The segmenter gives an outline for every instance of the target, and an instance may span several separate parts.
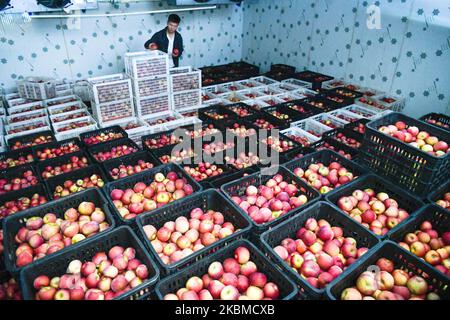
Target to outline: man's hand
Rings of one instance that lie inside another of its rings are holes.
[[[152,43],[149,45],[149,49],[152,50],[158,50],[158,47],[156,43]]]
[[[173,49],[172,55],[174,56],[172,57],[178,57],[179,55],[179,50],[177,49]]]

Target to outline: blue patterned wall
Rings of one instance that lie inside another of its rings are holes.
[[[121,72],[123,68],[123,54],[128,51],[142,51],[144,42],[155,32],[166,26],[167,14],[154,14],[123,17],[82,18],[79,29],[72,29],[68,19],[33,20],[28,23],[23,22],[9,26],[5,32],[0,31],[0,86],[8,91],[15,86],[15,81],[22,77],[36,75],[46,75],[61,78],[80,78]],[[199,66],[219,64],[240,60],[242,52],[242,37],[243,17],[242,8],[235,5],[223,5],[214,10],[191,11],[179,13],[183,20],[178,30],[184,37],[185,51],[180,64]],[[99,10],[89,10],[85,14],[106,13],[116,13],[126,11],[145,11],[163,9],[166,1],[154,2],[112,4],[106,3],[99,3]]]
[[[244,7],[244,24],[243,59],[259,65],[266,71],[272,63],[285,63],[329,74],[406,97],[407,101],[405,112],[416,117],[429,112],[450,113],[450,5],[449,0],[417,0],[413,1],[397,0],[364,1],[360,0],[305,0],[299,1],[289,0],[265,1],[247,0]],[[366,22],[368,18],[367,7],[373,4],[380,8],[381,18],[381,29],[368,29]]]

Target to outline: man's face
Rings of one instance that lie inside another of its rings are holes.
[[[167,27],[168,25],[168,31],[169,33],[173,33],[177,30],[178,26],[178,24],[173,22],[170,22],[169,20]]]

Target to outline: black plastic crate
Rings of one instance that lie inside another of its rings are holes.
[[[7,140],[7,146],[8,144],[10,150],[19,150],[23,148],[27,148],[31,146],[32,145],[27,145],[36,139],[42,136],[50,137],[52,141],[56,141],[56,139],[53,133],[53,131],[49,130],[45,130],[47,131],[42,131],[26,135],[19,136],[11,138]],[[26,146],[18,149],[13,148],[17,141],[23,144],[26,144]],[[47,143],[43,144],[38,144],[41,145],[46,145]]]
[[[83,169],[92,164],[92,161],[90,157],[83,151],[78,151],[73,153],[62,156],[37,163],[36,168],[36,170],[39,176],[42,180],[47,180],[49,179],[45,179],[42,175],[48,165],[54,168],[55,166],[59,166],[70,163],[71,156],[72,157],[77,157],[81,159],[82,157],[86,157],[87,161],[87,166],[85,167],[70,171],[71,172]],[[63,174],[65,173],[60,173]]]
[[[397,162],[409,168],[414,172],[408,172],[410,175],[410,179],[401,184],[415,193],[425,196],[431,191],[433,187],[437,187],[447,180],[450,175],[450,153],[440,157],[433,156],[401,141],[395,138],[378,131],[378,128],[384,125],[394,124],[398,121],[404,121],[407,125],[418,127],[419,131],[427,131],[430,135],[438,137],[439,139],[450,143],[450,132],[425,123],[421,121],[408,117],[400,113],[391,113],[383,117],[370,122],[366,126],[365,143],[364,152],[376,155],[383,155],[383,164],[392,160],[395,168]],[[410,185],[415,186],[419,182],[425,184],[429,184],[429,188],[419,189],[411,188]],[[377,169],[382,169],[380,164],[373,161],[369,161],[370,167],[377,171]],[[399,176],[404,167],[397,167]]]
[[[298,115],[299,115],[299,119],[305,119],[321,113],[324,111],[320,109],[310,105],[306,103],[304,103],[303,99],[299,100],[294,100],[289,102],[283,103],[278,106],[282,107],[286,107],[292,110]],[[301,108],[303,108],[305,112],[302,112],[298,110]]]
[[[263,119],[273,125],[275,127],[272,129],[277,129],[281,130],[286,129],[289,127],[289,123],[282,121],[271,115],[264,112],[262,112],[245,118],[244,121],[250,124],[259,128],[262,128],[255,124],[256,120],[261,119]]]
[[[123,138],[128,138],[128,134],[126,132],[121,126],[117,125],[113,126],[111,126],[83,133],[80,134],[80,140],[87,146],[85,147],[90,147],[95,145],[99,145],[107,142]],[[85,139],[92,137],[99,134],[108,134],[110,133],[119,134],[123,135],[119,138],[118,138],[94,144],[90,144],[86,143]]]
[[[270,70],[272,72],[276,72],[291,73],[291,74],[295,73],[296,69],[294,66],[292,66],[284,64],[272,64]]]
[[[77,180],[92,176],[94,174],[100,177],[103,181],[105,185],[108,181],[106,176],[103,171],[99,165],[91,165],[85,168],[71,172],[59,175],[55,177],[49,179],[44,182],[46,186],[50,196],[55,200],[54,194],[56,186],[63,186],[65,181],[71,180],[75,184]]]
[[[324,219],[328,221],[333,227],[341,227],[344,232],[344,237],[351,237],[355,239],[358,247],[366,247],[370,249],[376,246],[381,241],[366,229],[355,221],[341,212],[336,208],[326,202],[321,201],[316,203],[305,210],[299,215],[294,216],[275,227],[271,230],[264,232],[261,236],[261,241],[271,256],[275,264],[283,266],[295,283],[301,287],[307,286],[310,291],[314,293],[314,298],[319,298],[323,296],[325,292],[325,288],[320,289],[314,287],[307,282],[300,274],[295,271],[274,252],[273,248],[281,244],[282,240],[286,238],[290,238],[295,239],[296,232],[303,227],[305,223],[309,218],[313,218],[317,220]],[[342,276],[342,274],[335,279],[339,280]],[[354,263],[357,264],[359,260]]]
[[[353,90],[350,89],[346,87],[339,87],[329,90],[328,92],[339,96],[346,99],[354,100],[363,96],[363,93]]]
[[[50,143],[36,146],[32,148],[33,155],[36,162],[46,161],[52,158],[47,158],[41,161],[38,155],[39,152],[43,152],[47,149],[51,149],[60,147],[61,146],[66,146],[70,145],[77,146],[78,150],[73,151],[75,152],[83,150],[83,145],[79,139],[77,138],[72,138],[64,140],[60,141],[57,141]],[[62,155],[60,155],[53,157],[55,158],[60,156]],[[72,154],[70,153],[65,153],[68,154]]]
[[[36,291],[33,286],[34,279],[40,275],[44,274],[50,277],[60,276],[65,273],[68,264],[73,260],[77,259],[83,262],[92,259],[95,253],[100,252],[106,252],[114,246],[119,245],[125,247],[133,247],[136,251],[136,257],[148,267],[149,279],[138,286],[115,298],[114,300],[135,300],[148,293],[159,278],[159,271],[145,248],[134,233],[129,227],[123,226],[114,230],[108,231],[98,237],[93,238],[79,243],[76,247],[64,252],[60,251],[51,256],[47,261],[39,261],[24,268],[20,276],[20,280],[24,298],[28,300],[34,300]]]
[[[155,158],[150,152],[146,151],[138,151],[138,152],[122,157],[106,161],[101,164],[104,170],[104,172],[109,181],[114,181],[122,178],[114,179],[111,174],[110,171],[117,168],[121,165],[125,165],[126,166],[130,165],[134,166],[137,165],[140,160],[151,163],[155,168],[161,164],[159,160],[155,159]]]
[[[394,243],[390,241],[384,241],[371,251],[366,253],[359,261],[349,268],[337,279],[330,284],[327,288],[327,295],[329,299],[334,300],[340,299],[342,291],[347,288],[355,286],[357,278],[364,272],[370,270],[376,263],[379,258],[386,258],[394,261],[394,269],[401,269],[408,273],[411,273],[426,279],[429,285],[433,287],[432,291],[438,293],[441,299],[446,300],[450,299],[449,288],[450,284],[450,280],[441,273],[428,265]]]
[[[238,119],[245,119],[245,118],[254,114],[255,114],[259,113],[253,109],[253,108],[246,104],[241,102],[237,103],[235,103],[227,105],[226,105],[223,107],[232,112],[233,112]],[[235,108],[241,108],[247,110],[249,113],[249,115],[243,117],[238,115],[233,109]]]
[[[46,188],[44,184],[40,183],[31,187],[11,192],[1,195],[0,196],[0,206],[2,206],[7,202],[14,200],[17,200],[23,197],[27,197],[29,198],[33,196],[35,194],[40,194],[38,195],[43,196],[46,198],[47,202],[51,199]],[[0,230],[1,228],[2,217],[0,214]],[[20,212],[22,211],[15,213],[16,214]]]
[[[147,135],[141,137],[142,144],[142,148],[145,150],[154,150],[159,148],[157,148],[149,147],[146,142],[147,141],[155,139],[156,140],[160,139],[164,136],[171,137],[177,129],[174,129],[161,132],[160,132]],[[179,135],[178,138],[183,140],[179,141],[165,146],[165,147],[170,146],[174,146],[179,143],[186,139],[190,139],[191,138],[187,136],[189,135]]]
[[[199,112],[199,116],[200,120],[205,121],[213,121],[213,123],[220,123],[221,121],[235,119],[237,118],[237,114],[231,111],[224,106],[214,106],[213,104],[213,106],[200,109]],[[222,119],[216,119],[211,116],[212,113],[216,113],[216,114],[224,116],[224,118]]]
[[[114,147],[125,145],[136,149],[136,151],[131,153],[134,153],[140,150],[139,146],[132,140],[128,138],[122,138],[124,139],[119,139],[104,143],[92,146],[87,149],[92,159],[98,163],[102,163],[104,161],[101,161],[97,160],[95,156],[100,152],[105,152],[109,151]],[[119,158],[121,157],[116,157]],[[112,159],[107,159],[110,160]]]
[[[117,189],[125,190],[129,188],[133,188],[134,185],[139,182],[143,182],[147,184],[154,180],[154,175],[157,173],[161,173],[165,175],[172,171],[176,173],[180,177],[186,179],[187,183],[191,185],[193,189],[193,194],[202,190],[202,187],[191,177],[178,165],[173,163],[161,166],[124,178],[117,181],[111,182],[106,185],[104,190],[106,194],[109,201],[111,202],[110,194],[112,190]],[[115,206],[112,203],[111,207],[118,220],[122,224],[132,225],[136,219],[127,220],[122,217]],[[150,212],[154,212],[154,210]]]
[[[363,146],[359,151],[359,156],[358,161],[370,170],[388,180],[400,185],[402,187],[421,198],[426,198],[432,191],[436,189],[439,184],[437,181],[430,181],[430,177],[435,176],[436,175],[435,171],[422,170],[419,174],[415,167],[407,163],[402,163],[399,161],[395,161],[381,152],[376,151],[370,147],[370,144],[363,144]],[[429,178],[421,178],[422,175]]]
[[[0,170],[5,170],[12,169],[25,165],[33,164],[35,160],[34,159],[33,154],[31,148],[24,148],[20,149],[14,150],[0,153],[0,162],[4,162],[5,163],[1,165],[5,167],[0,167]],[[9,159],[16,160],[21,157],[25,157],[23,158],[28,159],[26,163],[24,164],[19,165],[15,166],[7,166],[6,164],[6,160]],[[30,160],[29,156],[31,156]]]
[[[109,229],[112,230],[115,226],[115,222],[109,206],[105,197],[98,189],[89,189],[64,198],[53,201],[37,207],[32,208],[17,214],[11,215],[4,219],[3,224],[5,253],[4,251],[5,262],[7,270],[16,275],[23,267],[18,268],[15,263],[15,252],[18,246],[15,240],[15,236],[21,227],[25,225],[27,219],[36,216],[43,217],[48,213],[53,213],[59,218],[63,218],[65,211],[71,208],[77,208],[81,202],[86,201],[95,203],[96,207],[100,207],[105,214],[105,220],[110,225]],[[49,257],[78,248],[84,241],[78,243],[64,248],[53,254],[34,261],[28,265],[33,265],[39,261],[47,261]],[[89,238],[98,238],[101,232]]]
[[[145,214],[141,215],[137,218],[138,231],[144,243],[157,261],[161,271],[166,275],[168,275],[181,270],[187,266],[200,259],[200,257],[212,247],[225,245],[242,238],[251,230],[251,224],[248,217],[242,213],[224,196],[216,190],[209,189],[205,191],[169,204],[161,208]],[[168,264],[164,264],[143,231],[144,225],[153,225],[157,229],[161,228],[166,221],[175,221],[176,218],[183,216],[189,219],[191,210],[196,208],[200,208],[204,211],[211,210],[217,211],[223,214],[225,222],[231,222],[235,227],[235,232],[229,236],[219,240],[214,243],[199,250],[175,263]]]
[[[415,231],[420,229],[420,226],[423,221],[428,221],[432,223],[433,229],[437,231],[440,236],[445,232],[450,231],[450,212],[447,210],[437,205],[429,204],[422,208],[418,211],[404,224],[400,227],[394,230],[387,233],[387,237],[391,240],[397,243],[404,242],[404,236],[409,233],[415,233]],[[422,259],[426,264],[433,268],[434,267]],[[450,279],[450,277],[447,274],[446,276]]]
[[[293,160],[284,164],[284,166],[294,174],[295,168],[301,168],[304,170],[306,170],[310,164],[319,163],[323,163],[326,167],[332,162],[338,162],[341,166],[345,167],[348,171],[352,173],[354,177],[352,181],[353,181],[367,173],[367,170],[362,167],[356,163],[331,150],[322,150],[303,156],[302,158]],[[337,190],[343,186],[341,186],[332,190]]]
[[[424,204],[421,200],[403,189],[380,177],[373,174],[367,174],[367,175],[349,183],[336,190],[334,190],[327,194],[325,198],[329,202],[337,206],[337,202],[341,196],[350,196],[356,189],[362,190],[369,188],[373,189],[376,193],[383,192],[387,193],[389,197],[397,201],[399,207],[407,211],[410,216],[406,219],[398,224],[395,228],[390,230],[395,230],[411,217],[411,215],[424,205]],[[386,238],[386,234],[384,235],[376,236],[382,239]],[[368,231],[375,235],[371,230]]]
[[[267,257],[255,246],[247,240],[238,240],[221,247],[216,246],[199,256],[197,262],[189,266],[184,270],[164,279],[158,283],[155,290],[157,295],[161,301],[167,293],[174,293],[180,288],[185,286],[187,280],[193,276],[201,276],[208,273],[208,268],[211,263],[216,261],[223,262],[225,259],[234,257],[234,250],[241,246],[246,247],[250,252],[250,260],[255,263],[259,271],[267,275],[268,281],[273,282],[277,285],[280,291],[280,295],[279,299],[288,300],[293,299],[297,294],[297,289],[293,282],[280,270],[273,265]]]
[[[247,175],[251,175],[259,170],[254,166],[252,166],[241,170],[231,172],[228,174],[224,176],[222,176],[210,182],[210,186],[215,189],[220,190],[220,187],[225,184],[242,178]]]
[[[217,123],[212,120],[208,119],[210,120],[203,120],[201,124],[197,123],[198,124],[193,124],[180,127],[180,129],[186,130],[185,131],[187,136],[191,139],[193,139],[201,137],[207,137],[216,135],[218,133],[216,132],[221,132],[225,129],[223,129],[222,121]],[[214,133],[210,134],[205,134],[201,136],[196,136],[193,132],[193,131],[197,131],[201,129],[204,130],[207,128],[210,128],[218,130]]]
[[[261,233],[273,227],[281,222],[298,213],[307,206],[319,200],[320,194],[314,189],[292,173],[289,170],[282,166],[269,168],[273,170],[277,170],[277,174],[281,174],[283,177],[283,181],[289,181],[288,184],[292,181],[296,184],[301,193],[305,195],[308,199],[307,203],[304,204],[269,222],[262,224],[258,224],[249,218],[253,226],[254,232]],[[226,184],[221,187],[221,190],[232,202],[231,197],[236,196],[242,196],[245,192],[246,188],[251,185],[255,186],[259,186],[265,183],[274,176],[274,174],[268,175],[267,169],[260,171],[232,182]],[[233,202],[233,203],[242,213],[248,215],[240,207]]]
[[[450,116],[444,114],[436,113],[430,113],[425,115],[418,119],[427,123],[428,124],[444,130],[450,131]],[[441,122],[443,125],[438,125],[438,124],[429,122],[430,120],[432,121]],[[449,126],[447,128],[443,126],[444,124],[445,125]]]
[[[325,137],[318,141],[310,145],[310,147],[318,151],[323,150],[323,148],[330,150],[332,150],[324,146],[327,144],[332,147],[335,149],[331,151],[334,151],[344,156],[345,157],[346,155],[351,156],[347,159],[351,160],[355,160],[358,156],[358,151],[352,148],[333,139]],[[343,151],[344,155],[342,153]]]
[[[33,174],[37,179],[37,183],[40,183],[42,180],[39,176],[35,169],[35,167],[30,164],[12,168],[10,169],[0,170],[0,177],[9,181],[12,179],[18,178],[22,179],[22,175],[27,171],[31,171]],[[7,194],[11,192],[18,191],[16,190],[10,190],[12,191],[7,191],[3,193],[0,193],[0,195]],[[24,190],[30,188],[31,186],[25,188],[19,189],[17,190]]]
[[[444,198],[445,193],[450,192],[450,180],[447,181],[447,182],[436,188],[434,192],[431,193],[428,197],[428,201],[432,203],[437,203],[435,202]]]

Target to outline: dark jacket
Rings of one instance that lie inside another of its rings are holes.
[[[149,47],[151,43],[153,43],[157,44],[158,48],[158,50],[168,53],[167,50],[168,52],[169,41],[167,37],[167,27],[166,27],[153,35],[150,40],[147,41],[144,46],[147,48]],[[179,67],[179,57],[182,57],[181,56],[183,52],[183,41],[182,37],[180,33],[176,31],[175,33],[174,44],[174,49],[178,49],[179,51],[179,55],[178,57],[173,57],[173,59],[175,67]]]

